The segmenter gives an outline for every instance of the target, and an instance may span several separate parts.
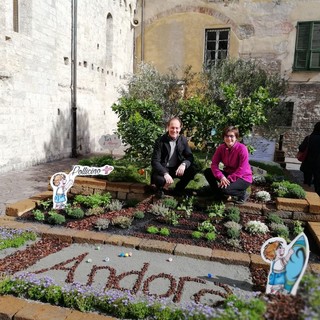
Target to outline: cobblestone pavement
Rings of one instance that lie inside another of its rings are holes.
[[[48,190],[49,177],[50,177],[55,173],[60,171],[67,172],[71,170],[73,165],[77,164],[80,158],[66,158],[66,159],[45,163],[20,170],[16,170],[0,174],[0,215],[4,215],[6,206],[8,204],[14,203],[20,200],[26,199],[37,194]]]

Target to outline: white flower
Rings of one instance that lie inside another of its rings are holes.
[[[249,221],[246,225],[245,228],[249,233],[254,234],[266,234],[269,230],[266,224],[262,222],[254,220],[251,220],[253,221]]]
[[[266,202],[271,200],[271,197],[269,192],[265,191],[258,191],[255,195],[256,199],[260,201]]]

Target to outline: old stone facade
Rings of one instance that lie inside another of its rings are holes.
[[[134,63],[141,61],[152,62],[161,72],[166,72],[168,67],[192,65],[194,71],[200,71],[205,61],[206,53],[207,30],[228,30],[227,56],[235,58],[256,58],[261,60],[270,68],[281,72],[290,82],[287,100],[293,102],[292,123],[286,130],[283,146],[287,156],[294,156],[298,144],[320,118],[319,69],[295,71],[294,66],[297,29],[297,23],[305,21],[320,21],[320,0],[173,0],[167,1],[145,0],[1,0],[0,8],[0,173],[70,156],[74,150],[80,153],[105,151],[98,142],[103,135],[114,133],[117,119],[110,106],[117,100],[119,86],[125,85],[125,75],[133,71]],[[74,95],[72,66],[76,66],[76,116],[77,122],[76,141],[73,140],[72,104]],[[76,59],[72,61],[72,27],[75,20],[71,10],[77,4],[76,24],[77,38]]]
[[[116,126],[117,118],[110,107],[118,99],[118,87],[124,84],[125,74],[133,71],[133,52],[135,27],[132,23],[136,8],[136,0],[2,0],[0,4],[0,159],[0,172],[5,172],[13,169],[26,167],[39,163],[70,156],[73,147],[81,153],[104,151],[99,143],[101,135],[112,134]],[[73,81],[71,68],[76,61],[76,117],[77,121],[76,146],[72,145],[71,89]],[[72,25],[76,21],[77,25],[76,32],[77,42],[75,58],[72,62]],[[72,15],[72,9],[77,8],[76,15]]]
[[[320,120],[320,68],[294,68],[297,39],[297,25],[302,22],[320,22],[320,0],[172,0],[168,1],[148,0],[139,0],[136,17],[139,25],[136,29],[136,52],[137,60],[152,63],[162,72],[167,72],[169,66],[192,66],[193,71],[200,71],[204,64],[209,45],[216,44],[216,38],[209,44],[210,36],[209,32],[217,37],[220,31],[228,30],[227,56],[233,58],[258,59],[274,71],[279,71],[289,82],[289,89],[286,100],[293,103],[292,118],[292,124],[285,128],[283,148],[288,157],[294,156],[298,145],[303,139],[305,135],[311,132],[315,123]],[[320,67],[320,43],[319,26],[314,29],[314,57],[316,66]],[[309,40],[305,36],[302,40]]]

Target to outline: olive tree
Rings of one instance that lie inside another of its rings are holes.
[[[178,77],[179,69],[170,69],[167,74],[160,74],[152,65],[146,64],[141,64],[135,74],[127,75],[127,85],[120,89],[120,99],[112,106],[112,110],[118,115],[117,133],[127,147],[126,154],[131,157],[133,161],[139,162],[143,165],[149,164],[154,143],[157,137],[165,132],[166,123],[171,117],[179,115],[179,100],[183,98],[182,90],[190,83],[193,76],[189,67],[181,72],[182,76]]]

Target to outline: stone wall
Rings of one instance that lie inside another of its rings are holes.
[[[297,146],[305,135],[309,134],[316,122],[320,120],[320,97],[317,88],[320,84],[320,72],[314,71],[293,71],[293,66],[296,38],[296,27],[298,22],[307,21],[319,21],[319,14],[320,0],[235,0],[183,0],[160,1],[156,0],[139,0],[136,17],[141,21],[136,30],[136,53],[138,61],[152,62],[161,72],[168,72],[168,68],[174,66],[192,66],[192,70],[196,72],[201,71],[204,61],[205,39],[205,29],[230,28],[230,35],[228,51],[230,58],[257,59],[271,72],[278,72],[289,81],[290,86],[286,101],[294,103],[291,127],[285,127],[281,129],[281,133],[285,133],[283,145],[286,157],[293,157],[297,151]]]
[[[13,32],[13,11],[12,0],[1,0],[0,16],[0,172],[4,172],[70,156],[72,146],[71,113],[71,0],[19,0],[19,32]],[[99,152],[104,151],[98,142],[101,135],[110,134],[116,129],[117,118],[110,106],[118,99],[118,87],[124,85],[125,73],[132,72],[133,64],[133,39],[134,29],[131,24],[137,1],[109,0],[82,0],[78,1],[77,30],[77,148],[78,153]]]

